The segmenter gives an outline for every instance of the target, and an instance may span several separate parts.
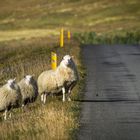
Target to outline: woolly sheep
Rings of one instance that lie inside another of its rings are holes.
[[[7,117],[7,112],[12,108],[19,107],[19,106],[21,102],[21,95],[19,86],[16,84],[15,79],[11,79],[7,81],[7,84],[3,85],[0,89],[0,109],[1,113],[2,111],[6,111],[4,113],[4,118],[6,121]]]
[[[38,89],[37,84],[35,80],[32,75],[26,75],[18,84],[20,88],[22,97],[22,106],[26,105],[28,103],[34,102],[36,99],[38,95]]]
[[[41,96],[41,101],[46,102],[46,98],[48,94],[57,94],[61,92],[62,92],[63,96],[63,99],[61,100],[65,101],[65,95],[68,91],[68,100],[70,100],[70,95],[71,91],[76,84],[76,83],[78,79],[78,74],[74,61],[73,61],[71,56],[67,55],[66,56],[65,55],[56,70],[50,70],[42,72],[38,78],[38,82],[37,80],[38,86],[38,91]]]
[[[77,83],[77,82],[79,79],[79,77],[77,69],[75,64],[71,56],[69,55],[67,55],[62,58],[65,60],[69,60],[70,64],[69,68],[68,66],[67,68],[69,77],[67,81],[66,80],[66,84],[65,88],[66,86],[66,91],[68,94],[68,101],[71,101],[70,97],[72,89],[74,88]]]

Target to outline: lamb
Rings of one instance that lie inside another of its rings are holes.
[[[1,113],[2,111],[6,111],[4,113],[4,118],[6,121],[7,117],[7,112],[12,108],[19,107],[21,102],[21,94],[19,86],[16,84],[15,79],[11,79],[7,81],[7,84],[3,85],[0,89],[0,109]]]
[[[26,75],[18,84],[20,88],[22,97],[22,107],[26,105],[27,103],[31,103],[35,101],[38,95],[38,89],[37,84],[35,80],[32,75]]]
[[[38,82],[37,80],[38,86],[38,91],[40,96],[41,94],[41,101],[45,103],[44,104],[46,103],[46,98],[48,94],[58,94],[62,92],[63,96],[63,99],[61,100],[65,101],[65,94],[68,93],[68,99],[70,102],[70,97],[71,91],[74,87],[79,79],[77,69],[73,60],[71,56],[70,55],[65,55],[56,70],[50,70],[42,72],[38,78]]]

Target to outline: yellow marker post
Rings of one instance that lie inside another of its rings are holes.
[[[64,45],[64,32],[63,27],[60,32],[60,47],[63,47]]]
[[[57,54],[53,52],[51,52],[51,66],[54,71],[57,67]]]
[[[71,37],[71,33],[70,30],[68,30],[67,35],[67,36],[70,41]]]

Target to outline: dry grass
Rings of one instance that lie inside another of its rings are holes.
[[[78,123],[79,103],[75,102],[76,101],[62,103],[62,97],[49,97],[46,105],[42,105],[39,99],[34,103],[25,107],[23,111],[21,108],[13,110],[13,118],[3,122],[2,112],[0,115],[0,139],[9,139],[13,140],[18,139],[59,139],[71,139],[73,135],[71,135],[73,131],[77,129],[79,124]],[[51,51],[55,51],[58,55],[58,62],[60,62],[62,56],[66,54],[70,54],[75,56],[75,61],[78,67],[79,71],[81,71],[81,65],[79,60],[80,54],[80,49],[77,43],[72,41],[66,43],[64,48],[59,48],[55,36],[53,41],[53,38],[44,38],[21,40],[5,42],[0,42],[0,52],[2,52],[0,56],[0,84],[3,85],[7,79],[17,77],[17,82],[26,74],[35,74],[36,79],[40,73],[45,70],[50,68],[50,55]],[[74,89],[72,97],[74,99],[79,98],[79,92],[82,87],[79,83],[75,89]],[[49,44],[48,42],[49,39]]]
[[[51,35],[59,35],[59,30],[55,29],[29,29],[27,30],[20,30],[8,31],[10,30],[6,31],[0,31],[0,42],[3,41],[15,40],[24,39],[29,39],[35,37],[33,38],[43,37],[47,37]]]
[[[70,132],[71,132],[78,127],[78,124],[75,119],[74,112],[69,109],[74,107],[74,103],[62,103],[61,101],[57,101],[53,99],[53,101],[48,103],[46,104],[48,105],[40,105],[35,104],[31,106],[26,108],[24,112],[21,111],[23,110],[17,110],[20,112],[13,113],[17,115],[11,120],[6,121],[0,123],[1,127],[0,128],[0,139],[48,139],[69,139],[70,137]]]

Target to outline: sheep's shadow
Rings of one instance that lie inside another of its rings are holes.
[[[96,102],[100,102],[98,103],[105,102],[139,102],[139,100],[127,99],[97,99],[99,100],[95,99],[90,100],[92,99],[87,99],[83,100],[85,99],[81,99],[79,100],[73,100],[76,102],[86,102],[84,103],[88,102],[86,103],[90,102],[94,102],[92,103]]]

